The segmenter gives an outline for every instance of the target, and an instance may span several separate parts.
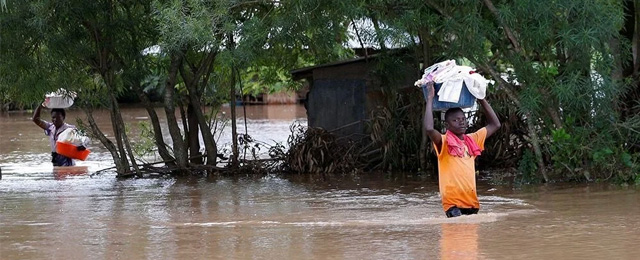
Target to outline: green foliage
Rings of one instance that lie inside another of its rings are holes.
[[[34,104],[40,101],[45,93],[56,90],[61,87],[79,92],[95,90],[98,85],[92,83],[96,77],[101,75],[108,79],[112,93],[121,94],[127,90],[129,77],[140,70],[134,64],[152,37],[150,14],[147,3],[143,2],[77,1],[55,1],[41,0],[24,2],[17,1],[11,4],[11,11],[0,17],[0,26],[3,40],[0,51],[3,61],[0,65],[0,70],[4,76],[0,79],[0,89],[5,89],[16,103]],[[14,91],[27,88],[31,91]],[[106,70],[107,66],[111,71]]]
[[[455,1],[371,0],[213,1],[199,0],[127,1],[36,0],[1,2],[0,29],[0,110],[27,107],[40,102],[44,94],[62,87],[76,91],[82,96],[76,102],[86,108],[109,107],[107,96],[129,94],[138,86],[161,99],[169,74],[171,59],[180,56],[181,62],[176,83],[177,95],[174,101],[178,104],[185,104],[188,81],[211,53],[215,56],[196,83],[202,103],[217,106],[230,99],[230,87],[243,88],[244,93],[273,92],[300,85],[291,81],[290,70],[355,57],[347,43],[377,48],[383,55],[373,74],[389,86],[405,72],[396,65],[407,61],[394,59],[398,47],[417,64],[427,65],[444,59],[455,59],[478,68],[483,75],[496,81],[488,96],[493,106],[509,113],[500,115],[505,127],[496,147],[509,147],[509,151],[526,149],[511,156],[521,156],[519,166],[524,182],[535,181],[537,171],[543,171],[536,162],[541,161],[565,179],[579,180],[612,179],[627,182],[640,182],[637,145],[640,141],[640,116],[621,112],[622,107],[635,107],[624,94],[638,86],[632,77],[618,78],[612,77],[630,62],[631,53],[617,51],[612,42],[630,50],[631,42],[620,35],[626,20],[622,1],[529,0]],[[404,121],[407,117],[417,116],[390,100],[389,120],[379,123],[378,138],[390,154],[411,155],[417,148],[419,123]],[[406,160],[385,160],[393,168],[408,168]],[[530,151],[534,139],[539,141],[540,157]],[[417,98],[405,104],[414,106],[423,101]],[[640,111],[639,106],[628,111]],[[496,9],[489,8],[490,1]]]
[[[154,1],[153,6],[157,14],[153,17],[156,21],[160,35],[160,45],[164,52],[168,53],[176,51],[181,51],[187,46],[198,50],[209,49],[217,49],[222,43],[222,36],[234,29],[234,24],[229,10],[231,7],[231,1],[219,1],[189,0],[185,1],[177,0],[171,0],[169,1]]]
[[[442,6],[427,4],[449,18],[436,23],[431,27],[440,28],[448,35],[448,48],[442,49],[447,57],[465,57],[481,68],[491,68],[501,75],[509,75],[505,84],[501,84],[497,91],[509,91],[517,97],[511,100],[521,112],[518,121],[532,121],[533,128],[521,130],[542,140],[542,159],[550,160],[553,171],[568,179],[579,180],[605,179],[611,177],[606,174],[617,167],[621,169],[632,169],[635,164],[629,151],[625,151],[623,143],[627,141],[626,131],[620,127],[615,104],[625,86],[611,79],[614,66],[609,40],[617,38],[624,19],[621,1],[572,1],[568,0],[552,1],[492,1],[497,9],[494,14],[481,0],[473,3],[451,2]],[[529,175],[534,167],[531,153],[524,152],[520,165],[523,177]],[[613,171],[628,181],[630,175],[625,170]],[[630,129],[638,129],[636,124]],[[610,150],[612,154],[603,153]]]
[[[154,154],[155,150],[157,149],[155,145],[154,136],[153,130],[149,123],[144,121],[140,121],[138,126],[139,130],[139,135],[133,140],[137,140],[132,143],[132,148],[134,153],[139,157],[143,157],[148,156]]]
[[[552,139],[550,147],[552,157],[551,158],[554,164],[555,169],[562,172],[565,177],[577,179],[581,176],[577,175],[582,168],[582,160],[584,157],[584,153],[589,151],[583,146],[582,141],[579,137],[573,136],[566,132],[567,131],[563,128],[555,130],[552,130]]]
[[[640,169],[639,162],[640,162],[638,154],[633,155],[620,148],[609,149],[611,148],[604,148],[596,151],[592,154],[593,162],[596,170],[600,171],[607,175],[602,179],[608,179],[613,178],[615,181],[623,183],[632,183],[637,182]]]
[[[518,165],[518,170],[521,174],[521,178],[514,181],[519,184],[525,184],[536,183],[540,182],[540,178],[536,174],[538,167],[536,163],[536,158],[531,150],[525,150],[521,159]]]
[[[290,90],[295,90],[300,87],[300,82],[295,82],[291,80],[290,75],[287,71],[279,70],[273,71],[273,67],[262,66],[257,68],[250,67],[243,73],[242,78],[243,88],[244,94],[251,94],[256,95],[262,93],[275,93]]]
[[[639,165],[637,160],[638,154],[632,155],[617,141],[620,137],[613,132],[607,132],[606,129],[595,129],[575,127],[569,130],[563,128],[552,131],[552,140],[549,145],[551,150],[551,158],[555,169],[564,177],[579,180],[586,180],[591,181],[595,179],[607,180],[612,179],[621,182],[633,182],[637,175]],[[573,123],[570,119],[566,125]],[[592,138],[584,138],[584,136],[592,136]],[[568,131],[576,133],[571,135]]]

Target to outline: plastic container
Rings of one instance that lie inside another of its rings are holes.
[[[433,111],[445,111],[451,108],[467,108],[472,107],[475,103],[476,99],[469,91],[464,83],[461,91],[458,103],[438,101],[439,97],[437,94],[439,90],[443,83],[435,83],[434,85],[435,95],[433,101]],[[426,100],[428,96],[428,89],[425,85],[421,86],[425,100]]]
[[[87,158],[90,153],[90,149],[86,149],[82,151],[78,151],[76,146],[72,145],[72,144],[60,142],[56,142],[56,151],[57,153],[73,159],[78,159],[83,161],[87,159]]]
[[[68,97],[52,96],[54,97],[46,97],[45,100],[44,105],[45,107],[54,109],[55,108],[67,108],[72,106],[74,102],[72,98]]]
[[[59,89],[58,91],[50,93],[45,96],[44,106],[48,108],[67,108],[73,106],[75,96],[76,96],[75,92],[71,92],[63,89]]]

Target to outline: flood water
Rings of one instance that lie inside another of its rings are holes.
[[[640,254],[640,191],[635,187],[625,187],[606,184],[546,185],[527,187],[497,186],[480,181],[478,189],[482,208],[478,215],[447,219],[441,210],[436,181],[407,173],[407,178],[391,178],[384,176],[339,177],[322,180],[302,176],[286,177],[262,177],[118,180],[109,172],[96,176],[55,174],[49,162],[48,142],[41,130],[31,122],[29,113],[11,113],[0,116],[0,166],[2,173],[0,184],[0,259],[626,259],[637,259]],[[248,106],[247,127],[253,138],[271,142],[285,142],[289,131],[289,126],[295,119],[304,123],[305,111],[301,106]],[[88,160],[77,165],[87,166],[90,172],[112,166],[107,152],[95,145]],[[146,111],[130,107],[122,112],[133,130],[137,122],[146,120]],[[82,113],[71,110],[66,119],[70,123]],[[105,112],[99,121],[105,128],[110,124]],[[221,145],[228,141],[228,134],[223,134],[219,141]]]

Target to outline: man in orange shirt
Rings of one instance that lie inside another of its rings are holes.
[[[479,209],[479,203],[476,191],[475,168],[474,161],[484,148],[484,141],[501,127],[499,119],[487,101],[483,99],[477,100],[484,110],[488,120],[488,125],[471,134],[466,134],[468,123],[464,113],[460,108],[453,108],[446,111],[445,120],[446,134],[442,135],[439,131],[434,129],[433,108],[434,87],[432,81],[427,84],[428,92],[424,123],[426,131],[433,143],[438,158],[439,188],[444,211],[448,217],[456,217],[462,215],[476,214]]]

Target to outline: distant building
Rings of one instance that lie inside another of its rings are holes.
[[[369,56],[293,70],[291,73],[294,80],[306,79],[309,85],[309,90],[305,104],[307,109],[308,123],[309,127],[320,127],[326,130],[331,131],[339,136],[348,136],[353,139],[357,139],[364,134],[366,134],[365,123],[375,108],[379,106],[385,106],[386,99],[384,95],[394,89],[411,94],[422,95],[418,88],[413,86],[414,82],[421,77],[418,64],[413,58],[406,56],[391,57],[394,61],[394,69],[391,75],[380,76],[377,70],[383,63],[388,64],[389,57],[383,57],[379,54],[369,55]]]

